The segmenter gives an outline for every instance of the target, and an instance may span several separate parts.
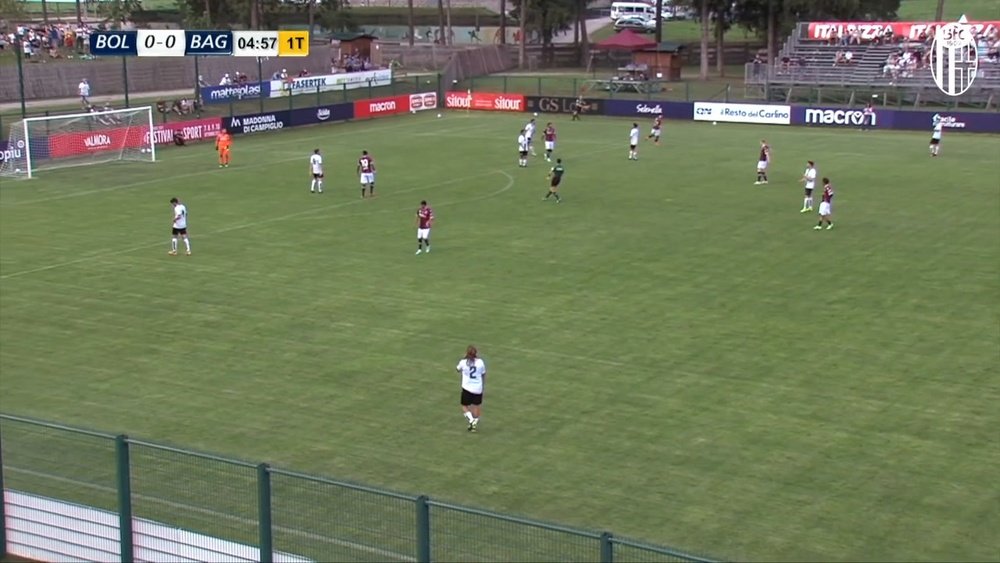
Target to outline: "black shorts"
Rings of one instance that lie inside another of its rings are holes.
[[[322,179],[324,175],[322,174],[324,173],[313,173],[312,175],[314,179]]]
[[[519,151],[519,155],[522,157],[526,157],[528,155],[528,151]]]
[[[172,235],[176,236],[177,235],[187,235],[187,229],[185,228],[172,228]]]
[[[550,186],[554,188],[559,186],[559,185],[561,181],[561,177],[557,176],[553,176],[551,179]]]
[[[930,141],[930,144],[933,145],[937,145],[940,143],[940,139],[936,138],[932,138]]]
[[[477,405],[475,406],[481,405],[483,395],[474,393],[468,391],[463,388],[461,394],[461,405],[464,406]]]
[[[635,150],[637,145],[631,144],[630,145],[630,150]]]
[[[813,192],[813,189],[809,189],[808,188],[804,189],[804,195],[807,197],[811,197]]]

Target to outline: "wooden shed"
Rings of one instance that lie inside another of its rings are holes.
[[[345,69],[354,64],[352,61],[365,61],[374,68],[378,68],[382,66],[381,52],[377,37],[363,32],[339,32],[331,34],[331,56],[333,64],[339,68]],[[350,70],[361,70],[354,68]]]
[[[682,45],[670,42],[664,42],[657,45],[641,48],[633,52],[633,63],[637,65],[646,65],[649,69],[650,78],[659,78],[663,80],[677,81],[681,80],[681,69],[683,65]]]

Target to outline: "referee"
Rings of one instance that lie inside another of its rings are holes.
[[[469,345],[465,357],[458,362],[456,369],[462,376],[461,403],[463,414],[468,423],[467,431],[472,432],[477,431],[481,413],[481,407],[484,389],[484,382],[486,374],[486,366],[482,359],[478,357],[478,352],[475,346]]]

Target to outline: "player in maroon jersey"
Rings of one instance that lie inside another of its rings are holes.
[[[824,177],[823,180],[824,188],[821,203],[819,209],[820,218],[818,223],[813,229],[820,230],[825,221],[827,224],[826,230],[832,229],[833,225],[832,220],[832,200],[834,196],[834,189],[829,179]]]
[[[418,247],[416,253],[418,256],[422,252],[430,253],[430,246],[429,241],[430,231],[434,218],[433,210],[428,206],[426,201],[422,201],[416,213],[417,237]]]
[[[761,141],[759,157],[757,168],[757,180],[754,185],[766,184],[768,183],[767,170],[770,159],[770,148],[766,141],[762,139]]]
[[[552,153],[555,147],[556,137],[556,131],[552,123],[548,122],[544,131],[543,131],[545,146],[545,160],[551,162]]]
[[[374,197],[375,183],[375,168],[374,159],[369,155],[368,151],[363,150],[362,155],[358,160],[357,170],[360,176],[361,190],[361,196],[363,200],[366,196],[365,190],[367,186],[369,197]]]
[[[651,131],[647,138],[648,139],[652,139],[657,146],[660,142],[662,123],[663,117],[662,114],[656,116]]]

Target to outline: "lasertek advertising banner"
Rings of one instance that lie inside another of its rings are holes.
[[[791,106],[785,105],[753,104],[721,103],[709,102],[694,102],[694,121],[713,121],[739,123],[783,125],[791,125]]]
[[[240,115],[228,118],[223,118],[223,126],[232,134],[244,134],[280,130],[287,126],[291,126],[290,121],[290,111],[284,109],[283,111],[271,112],[259,114]]]
[[[549,113],[573,113],[575,109],[577,99],[572,97],[526,96],[526,111],[532,112]],[[581,111],[582,115],[602,115],[604,110],[604,104],[609,100],[597,99],[583,99],[584,105]]]
[[[250,100],[270,97],[271,89],[271,82],[255,82],[226,86],[210,86],[201,88],[201,98],[205,104],[229,103],[234,101],[245,100]]]
[[[877,37],[883,37],[887,30],[891,30],[894,36],[904,36],[912,40],[918,40],[923,33],[927,37],[934,37],[937,28],[951,22],[810,22],[808,29],[808,38],[818,40],[831,40],[839,35],[848,36],[859,30],[862,40],[869,41]],[[1000,28],[1000,20],[967,22],[972,26],[975,36],[985,31],[989,33]]]
[[[410,99],[409,95],[402,95],[398,96],[380,98],[365,100],[361,100],[354,102],[354,117],[358,119],[405,113],[409,112],[410,108]]]
[[[981,133],[1000,133],[1000,114],[989,112],[945,112],[892,110],[875,108],[876,124],[879,129],[924,130],[930,132],[933,126],[933,115],[940,115],[944,129],[955,131]],[[847,108],[804,106],[794,106],[792,110],[792,123],[797,125],[843,127],[850,128],[860,128],[863,112],[859,110]]]
[[[367,71],[302,77],[285,80],[272,80],[269,84],[269,97],[273,98],[320,92],[348,90],[369,87],[389,86],[392,82],[392,70],[386,70]]]
[[[409,110],[414,112],[435,109],[438,104],[438,97],[436,92],[424,92],[426,93],[411,94],[409,97]]]
[[[604,114],[612,116],[643,117],[652,118],[661,114],[668,119],[679,119],[688,120],[692,119],[692,103],[684,102],[668,102],[621,100],[606,100],[604,104]]]
[[[217,117],[170,123],[154,124],[153,137],[156,145],[173,144],[175,132],[180,131],[184,137],[185,141],[189,142],[214,139],[222,127],[222,118]]]
[[[480,111],[500,111],[521,112],[526,111],[526,101],[525,96],[518,94],[510,94],[452,91],[446,93],[445,107],[451,109],[468,109]]]
[[[141,148],[147,146],[148,137],[146,129],[139,127],[120,127],[97,132],[71,132],[55,134],[49,137],[49,154],[54,158],[87,154],[111,150],[120,150],[124,148]]]
[[[298,126],[311,125],[328,122],[349,120],[353,118],[354,114],[354,103],[345,103],[335,105],[305,108],[291,110],[290,115],[290,126]]]

